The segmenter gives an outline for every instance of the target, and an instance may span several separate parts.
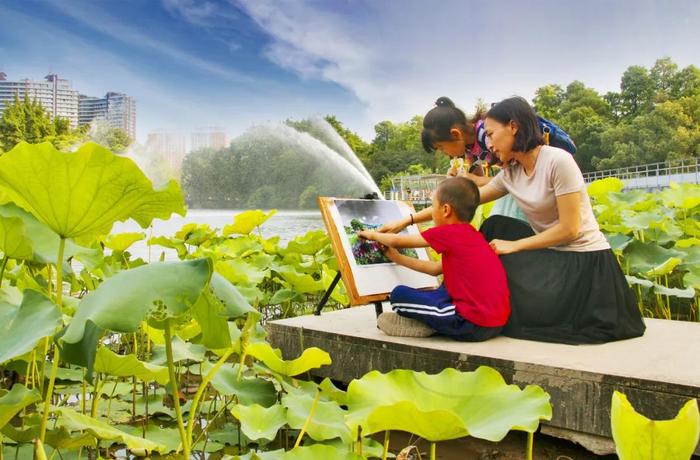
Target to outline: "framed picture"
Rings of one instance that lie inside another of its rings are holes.
[[[374,230],[391,221],[408,216],[416,211],[411,205],[402,201],[351,199],[324,197],[318,197],[319,205],[338,263],[342,278],[349,294],[351,305],[363,305],[371,302],[386,300],[394,287],[401,284],[417,288],[437,288],[440,284],[436,277],[418,272],[396,264],[388,260],[381,251],[378,243],[359,239],[356,234],[362,230]],[[430,260],[426,248],[400,249],[403,254],[425,260]],[[409,226],[402,232],[416,235],[419,231],[416,226]]]

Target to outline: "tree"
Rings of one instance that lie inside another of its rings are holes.
[[[24,141],[31,143],[38,143],[43,141],[50,137],[55,136],[56,128],[49,115],[36,100],[31,101],[26,93],[22,103],[16,94],[14,102],[6,107],[0,119],[0,143],[5,151],[8,151],[18,143]]]
[[[564,90],[558,85],[554,84],[550,84],[537,89],[533,101],[535,111],[541,116],[556,122],[558,122],[559,109],[565,97]]]
[[[662,102],[666,101],[670,98],[676,79],[676,75],[678,72],[678,67],[668,56],[660,59],[657,59],[654,65],[650,70],[649,74],[654,85],[656,102]]]
[[[700,69],[692,65],[690,65],[677,73],[672,84],[671,95],[672,99],[679,99],[685,97],[691,97],[696,95],[700,95]]]
[[[355,133],[345,128],[341,122],[333,115],[326,115],[324,118],[344,140],[353,151],[359,158],[365,158],[368,152],[369,144],[363,140]]]
[[[653,106],[655,91],[655,85],[646,68],[639,66],[630,66],[623,75],[621,81],[621,91],[620,95],[622,104],[623,116],[629,118],[633,118],[639,115],[649,112]]]

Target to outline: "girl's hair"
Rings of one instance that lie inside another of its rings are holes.
[[[512,121],[518,126],[518,130],[516,134],[512,150],[518,152],[527,152],[544,143],[542,134],[535,111],[524,98],[516,96],[504,100],[494,105],[486,114],[486,118],[491,118],[505,125]]]
[[[483,117],[484,113],[483,107],[479,106],[474,116],[468,121],[464,112],[455,106],[451,99],[447,97],[439,97],[435,103],[436,106],[427,113],[423,121],[423,130],[421,136],[422,144],[426,152],[431,152],[435,150],[434,144],[437,142],[442,142],[454,140],[450,131],[455,127],[462,130],[465,135],[474,135],[474,123]]]

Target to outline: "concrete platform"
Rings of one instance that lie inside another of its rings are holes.
[[[644,337],[599,345],[574,346],[527,341],[501,337],[483,343],[464,343],[438,337],[417,339],[387,336],[377,329],[374,306],[364,306],[339,311],[275,321],[268,324],[271,344],[282,349],[285,357],[298,356],[302,343],[304,347],[316,346],[330,353],[334,363],[316,371],[316,375],[346,382],[359,377],[372,370],[384,372],[400,368],[436,373],[447,367],[468,371],[484,364],[497,369],[509,383],[541,385],[551,396],[554,418],[542,426],[542,432],[576,441],[598,454],[614,453],[610,428],[610,404],[613,391],[618,390],[626,394],[637,410],[652,419],[666,419],[674,417],[681,406],[690,398],[700,398],[700,323],[646,319],[647,329]],[[700,454],[700,444],[695,453]]]

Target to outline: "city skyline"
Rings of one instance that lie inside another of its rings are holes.
[[[469,113],[479,99],[490,102],[515,94],[531,99],[537,88],[553,82],[564,86],[577,79],[600,92],[619,91],[620,76],[631,64],[651,67],[656,59],[668,56],[681,67],[700,64],[700,39],[695,28],[700,21],[700,3],[687,0],[663,3],[658,1],[522,2],[507,0],[495,3],[446,1],[437,9],[416,1],[403,2],[398,9],[390,2],[296,2],[184,0],[95,2],[46,0],[4,0],[0,9],[0,70],[15,77],[57,74],[69,80],[84,94],[126,93],[139,101],[137,137],[143,144],[148,133],[160,129],[189,133],[198,126],[223,126],[231,138],[257,123],[332,114],[367,141],[373,137],[373,125],[384,120],[400,122],[428,111],[437,97],[447,95]]]

